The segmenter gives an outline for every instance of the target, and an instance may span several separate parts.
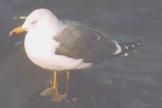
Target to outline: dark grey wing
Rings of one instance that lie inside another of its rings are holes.
[[[113,41],[109,40],[105,35],[105,34],[97,30],[90,28],[87,26],[86,25],[75,22],[70,21],[66,21],[65,23],[67,26],[62,33],[55,37],[54,39],[60,43],[61,43],[59,47],[57,48],[55,53],[59,55],[64,55],[73,58],[79,58],[77,59],[83,58],[85,62],[91,62],[96,63],[100,61],[102,61],[110,57],[115,52],[116,48],[116,46]]]

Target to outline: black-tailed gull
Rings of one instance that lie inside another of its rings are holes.
[[[70,75],[69,71],[79,69],[84,69],[89,68],[98,63],[118,55],[126,55],[130,51],[136,50],[136,48],[142,44],[138,41],[122,43],[117,41],[109,39],[107,35],[99,30],[88,27],[88,26],[75,21],[65,20],[59,20],[50,10],[41,8],[35,10],[31,13],[29,15],[22,26],[17,27],[10,32],[10,37],[14,33],[18,33],[26,31],[27,32],[25,38],[24,44],[27,55],[32,62],[37,65],[45,69],[53,71],[50,87],[44,90],[40,95],[47,95],[52,96],[53,101],[58,102],[62,101],[67,95],[68,84]],[[64,94],[60,94],[58,88],[58,81],[57,77],[58,71],[67,71],[66,89]]]

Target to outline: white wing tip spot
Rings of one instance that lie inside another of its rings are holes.
[[[116,49],[114,53],[113,54],[115,55],[121,53],[122,49],[118,42],[114,40],[111,41],[114,42],[116,47]]]

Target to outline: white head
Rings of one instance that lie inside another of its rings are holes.
[[[58,29],[60,25],[60,21],[57,18],[51,11],[47,9],[41,8],[42,9],[37,9],[30,13],[26,19],[23,25],[19,27],[17,27],[10,32],[10,36],[14,33],[20,33],[25,31],[28,32],[34,29],[38,29],[39,27],[39,30],[50,29],[54,29],[52,30],[57,31],[57,29]]]
[[[31,29],[35,29],[34,28],[39,26],[40,27],[44,27],[53,25],[58,23],[58,21],[56,17],[51,11],[47,9],[42,8],[40,9],[34,10],[33,12],[29,14],[29,15],[26,19],[23,25],[21,26],[24,28],[28,31],[33,30]]]

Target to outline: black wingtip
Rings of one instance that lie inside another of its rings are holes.
[[[133,44],[137,47],[135,48],[142,46],[142,41],[134,41]]]
[[[131,42],[125,42],[119,43],[120,47],[121,47],[121,51],[119,55],[128,55],[128,53],[132,51],[136,51],[142,44],[142,41],[133,41]]]

